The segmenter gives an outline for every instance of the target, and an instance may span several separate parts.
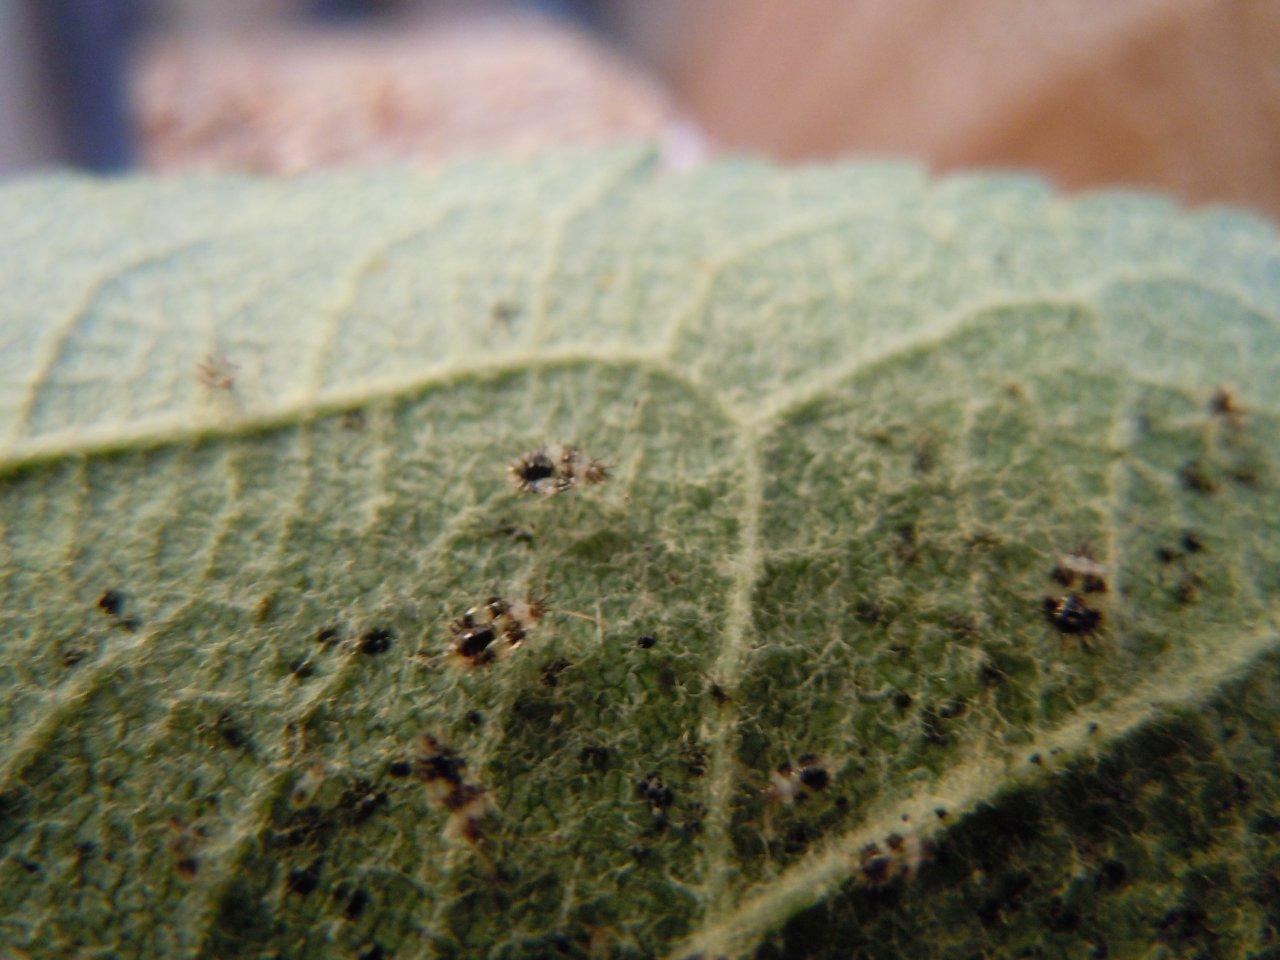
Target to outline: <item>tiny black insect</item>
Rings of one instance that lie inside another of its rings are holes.
[[[507,656],[521,645],[545,614],[546,606],[543,601],[536,599],[510,601],[497,596],[488,598],[483,605],[470,608],[448,624],[453,652],[466,665],[476,667],[488,664],[501,657]]]
[[[370,901],[370,895],[364,889],[357,889],[349,897],[343,911],[344,918],[349,921],[357,920],[362,914]]]
[[[1089,607],[1082,598],[1075,594],[1069,594],[1061,598],[1044,597],[1043,608],[1046,617],[1055,629],[1064,634],[1071,635],[1084,635],[1096,631],[1103,620],[1100,612]]]
[[[110,616],[118,616],[123,608],[124,600],[123,596],[119,591],[112,589],[108,589],[101,594],[97,601],[97,606],[106,614]]]
[[[291,892],[304,896],[314,891],[319,884],[319,877],[315,866],[305,868],[293,868],[288,875],[288,886]]]
[[[375,655],[383,653],[390,649],[394,635],[390,630],[383,628],[375,628],[367,631],[359,639],[359,651],[368,655]]]
[[[600,772],[606,771],[609,766],[609,752],[607,748],[597,745],[589,745],[582,748],[580,755],[580,761],[584,768],[590,768]]]
[[[523,455],[509,465],[510,480],[518,491],[542,495],[552,495],[577,487],[599,484],[609,478],[609,467],[601,461],[590,457],[583,451],[571,445],[555,444],[539,448]]]
[[[1191,530],[1185,530],[1180,537],[1180,546],[1188,553],[1198,553],[1205,549],[1203,542],[1195,531]]]
[[[638,638],[636,642],[637,646],[643,649],[648,649],[653,647],[657,642],[655,637],[649,635],[645,635]]]
[[[829,774],[824,768],[815,765],[802,767],[799,775],[801,783],[810,789],[819,790],[825,789],[831,780]]]

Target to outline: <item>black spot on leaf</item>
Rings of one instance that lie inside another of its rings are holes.
[[[387,652],[391,647],[394,636],[390,629],[380,628],[373,628],[361,635],[359,642],[359,649],[361,653],[368,655],[375,655]]]

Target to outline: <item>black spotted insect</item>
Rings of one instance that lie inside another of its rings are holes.
[[[509,477],[512,484],[519,492],[548,496],[567,491],[579,486],[588,486],[601,483],[609,478],[609,467],[602,461],[591,457],[575,446],[564,444],[553,444],[528,452],[509,464]]]
[[[462,615],[449,623],[448,628],[453,655],[466,667],[480,667],[507,656],[522,645],[544,616],[546,609],[545,601],[534,599],[510,601],[494,595],[481,605],[470,608]]]

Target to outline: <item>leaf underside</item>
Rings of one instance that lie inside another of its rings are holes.
[[[1155,199],[1116,194],[1063,202],[1032,180],[976,177],[931,181],[907,165],[781,170],[742,161],[671,174],[639,152],[455,166],[436,173],[333,174],[283,183],[227,178],[161,182],[25,181],[0,189],[0,679],[0,951],[29,957],[1269,956],[1280,947],[1280,662],[1274,655],[1279,580],[1280,243],[1266,225],[1220,210],[1189,215]],[[512,655],[475,670],[449,657],[448,621],[491,595],[548,597],[551,611]],[[611,465],[609,481],[544,498],[519,494],[506,479],[507,462],[530,449],[571,442]],[[472,839],[411,769],[424,732],[457,753],[488,806]],[[1109,589],[1082,595],[1097,628],[1067,635],[1046,614],[1082,588],[1050,579],[1064,555],[1089,550]],[[782,803],[774,771],[809,754],[830,779]]]

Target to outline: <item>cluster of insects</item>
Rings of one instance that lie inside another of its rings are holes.
[[[602,461],[591,457],[575,446],[564,444],[554,444],[526,453],[511,463],[509,469],[510,480],[517,490],[527,493],[548,496],[567,491],[579,486],[588,486],[600,483],[609,478],[609,467]]]
[[[830,773],[815,754],[803,754],[794,765],[789,761],[782,762],[770,776],[770,785],[767,791],[771,799],[786,805],[805,800],[811,792],[824,790],[830,783]]]
[[[470,842],[480,839],[482,822],[488,808],[484,789],[466,779],[466,761],[450,748],[442,744],[429,734],[421,735],[419,750],[413,765],[413,771],[426,788],[431,799],[450,812],[450,820],[445,832],[455,834]]]
[[[1103,619],[1101,611],[1090,605],[1087,596],[1095,594],[1103,594],[1109,591],[1105,567],[1096,561],[1087,547],[1080,547],[1075,551],[1062,557],[1050,573],[1051,578],[1069,591],[1059,596],[1044,596],[1042,605],[1045,616],[1053,628],[1061,634],[1078,637],[1085,648],[1089,647],[1087,638],[1099,630]]]
[[[481,605],[470,608],[463,615],[448,623],[453,653],[465,666],[479,667],[509,655],[523,643],[545,614],[546,606],[544,600],[534,599],[510,601],[494,595]]]

